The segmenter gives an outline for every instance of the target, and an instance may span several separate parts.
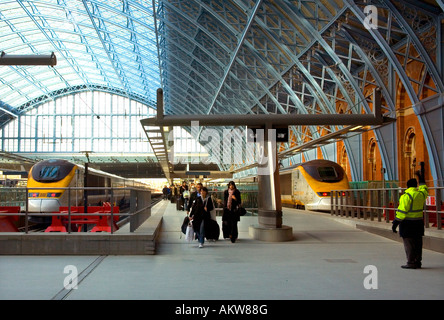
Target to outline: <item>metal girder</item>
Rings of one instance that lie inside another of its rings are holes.
[[[21,55],[7,54],[2,51],[0,57],[0,65],[14,66],[21,65],[39,65],[54,66],[58,63],[55,55],[53,52],[51,55]]]
[[[109,33],[106,29],[105,23],[99,14],[99,9],[96,3],[92,3],[93,7],[91,12],[86,1],[87,0],[82,0],[82,2],[88,15],[90,18],[91,22],[95,29],[104,49],[120,83],[122,87],[128,94],[129,90],[128,80],[125,75],[125,73],[122,69],[118,69],[120,65],[119,57],[116,53],[113,45],[111,41],[104,42],[106,41],[102,36],[102,31],[105,37],[109,37]],[[95,23],[94,17],[96,17],[99,16],[99,26]],[[93,13],[95,14],[93,17]]]
[[[406,21],[396,7],[388,0],[382,0],[385,6],[387,6],[392,14],[395,16],[397,21],[406,32],[413,43],[420,56],[424,61],[424,63],[440,93],[444,93],[444,86],[442,78],[439,74],[434,63],[431,59],[428,53],[409,24]]]
[[[369,29],[368,31],[376,42],[395,70],[411,101],[414,107],[420,105],[420,97],[426,76],[423,76],[420,83],[408,77],[406,70],[407,62],[409,56],[409,51],[410,41],[414,44],[419,53],[422,53],[417,60],[424,64],[426,72],[430,73],[432,78],[435,82],[437,92],[442,94],[443,85],[442,80],[439,76],[439,71],[435,69],[435,66],[429,57],[423,46],[419,41],[415,33],[406,22],[403,16],[399,14],[396,8],[391,8],[391,4],[384,3],[388,5],[389,19],[394,16],[406,35],[406,41],[400,41],[397,46],[391,46],[386,42],[390,40],[390,29],[391,23],[388,24],[389,26],[385,40],[379,30]],[[431,172],[434,179],[438,185],[443,183],[438,174],[442,171],[442,164],[436,156],[438,152],[437,148],[433,141],[437,139],[434,134],[442,135],[442,130],[437,132],[430,130],[430,126],[426,117],[420,117],[416,110],[419,122],[424,133],[424,139],[429,155],[431,155],[429,163]],[[357,5],[353,0],[344,0],[356,17],[364,24],[365,14]],[[398,46],[406,46],[404,57],[404,64],[403,66],[396,55],[402,55],[397,51]],[[415,91],[412,82],[418,84],[419,90]]]
[[[208,110],[205,113],[210,114],[213,108],[217,98],[220,93],[223,86],[236,59],[240,49],[252,24],[260,7],[262,4],[262,0],[257,0],[254,7],[249,14],[248,21],[242,33],[239,38],[238,43],[231,55],[230,61],[226,67],[225,66],[224,74],[216,91],[213,97],[213,99]]]
[[[40,18],[40,22],[44,25],[42,26],[37,19],[33,13],[38,13],[38,9],[33,3],[29,3],[33,11],[33,12],[29,11],[25,5],[22,0],[18,0],[19,4],[36,26],[51,44],[53,48],[57,50],[61,57],[65,57],[65,59],[74,71],[82,80],[84,84],[87,84],[88,82],[86,74],[82,69],[82,68],[76,61],[69,53],[62,41],[54,34],[52,30],[48,27],[47,22],[44,18]]]
[[[158,62],[155,28],[152,18],[153,12],[149,5],[129,0],[120,5],[107,1],[87,0],[83,2],[60,0],[52,1],[44,0],[38,1],[20,0],[2,3],[0,18],[4,24],[0,35],[1,49],[9,55],[16,52],[22,54],[45,54],[52,51],[56,53],[59,62],[56,67],[45,69],[34,69],[27,67],[17,67],[6,72],[2,69],[2,77],[10,81],[10,89],[13,94],[6,95],[5,102],[14,107],[33,104],[31,101],[44,101],[41,97],[36,96],[41,92],[51,98],[54,91],[59,91],[66,87],[88,86],[92,87],[99,86],[124,89],[127,95],[145,95],[145,100],[149,100],[152,83],[156,89],[159,85],[159,71],[154,67]],[[27,87],[22,85],[27,79],[39,88],[30,92]],[[101,43],[99,38],[111,33],[112,37],[103,39],[105,44]],[[107,29],[94,26],[94,22],[102,26],[106,25]],[[116,64],[118,56],[121,64]],[[5,85],[1,78],[0,84]],[[25,81],[16,80],[19,77]]]
[[[433,171],[439,173],[442,166],[435,155],[441,151],[434,144],[438,139],[430,113],[421,109],[422,92],[443,94],[444,54],[442,16],[433,11],[444,7],[442,1],[426,2],[390,0],[345,1],[281,0],[225,0],[203,1],[197,0],[125,1],[84,0],[77,2],[62,0],[4,1],[0,18],[4,23],[0,36],[7,44],[1,49],[10,54],[12,48],[33,54],[48,53],[40,46],[55,52],[60,63],[56,68],[47,68],[42,74],[20,67],[1,68],[0,89],[4,101],[10,108],[0,106],[0,125],[36,105],[71,92],[100,89],[121,94],[151,105],[154,89],[163,86],[166,114],[227,114],[242,117],[259,113],[260,117],[270,114],[288,115],[304,119],[305,115],[335,115],[339,103],[348,106],[346,112],[361,113],[361,106],[368,115],[370,103],[366,88],[379,87],[387,105],[383,107],[393,116],[395,112],[397,75],[413,105],[424,133],[429,154],[434,158]],[[389,169],[387,175],[396,178],[396,132],[392,125],[374,130],[384,166]],[[326,133],[331,134],[342,130],[331,125],[309,125],[305,122],[303,127],[291,126],[296,146],[307,139],[316,140]],[[380,25],[377,30],[363,28],[365,5],[377,5]],[[424,69],[420,78],[407,74],[407,65],[412,61]],[[424,43],[436,37],[436,50]],[[360,156],[350,160],[353,167],[360,165]],[[325,158],[333,150],[320,145]],[[344,141],[349,152],[353,148],[350,141]],[[27,21],[15,25],[16,17]],[[18,40],[10,42],[6,33]]]
[[[141,120],[142,126],[190,126],[192,121],[198,121],[200,125],[209,126],[258,126],[267,123],[272,123],[276,125],[380,125],[384,121],[382,116],[376,116],[372,114],[302,114],[293,115],[283,114],[266,114],[244,115],[236,114],[204,115],[195,115],[185,114],[183,115],[167,115],[161,121],[157,118],[148,118]]]
[[[441,7],[442,11],[444,11],[444,1],[442,0],[436,0],[439,6]]]
[[[162,126],[166,127],[173,126],[190,126],[192,121],[198,121],[200,125],[209,126],[262,126],[266,124],[275,125],[317,125],[321,124],[342,125],[380,125],[387,121],[393,120],[385,117],[381,113],[381,105],[374,104],[374,114],[299,114],[295,115],[279,114],[233,115],[221,114],[223,115],[192,115],[188,114],[182,115],[163,115],[163,108],[159,108],[159,103],[158,101],[157,117],[147,118],[140,121],[143,127],[156,126]]]

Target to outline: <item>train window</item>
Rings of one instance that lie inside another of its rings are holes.
[[[52,180],[57,180],[59,174],[60,168],[60,166],[44,166],[46,167],[42,167],[40,171],[40,180],[47,180],[45,181]]]
[[[336,171],[335,168],[330,166],[331,167],[318,167],[317,169],[321,180],[326,181],[333,180],[337,180],[338,176]]]
[[[67,161],[63,160],[45,160],[35,164],[32,168],[32,178],[36,181],[44,183],[50,183],[62,180],[71,172],[75,165]]]

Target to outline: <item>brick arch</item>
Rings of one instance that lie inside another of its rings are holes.
[[[416,135],[414,127],[409,127],[405,132],[403,148],[404,153],[405,163],[407,164],[405,172],[405,177],[409,179],[415,177],[415,171],[417,170],[416,165],[417,165],[416,144]]]

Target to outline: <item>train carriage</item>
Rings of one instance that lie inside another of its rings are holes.
[[[281,197],[282,205],[287,206],[310,210],[323,211],[330,211],[331,207],[331,200],[330,196],[332,190],[343,190],[349,188],[348,180],[345,172],[341,166],[334,162],[327,160],[319,159],[321,160],[313,160],[284,169],[280,171]]]
[[[32,213],[51,213],[58,212],[60,206],[68,206],[70,201],[71,206],[85,206],[83,188],[86,180],[87,187],[98,187],[98,190],[88,190],[87,199],[87,205],[101,205],[101,203],[111,201],[111,191],[104,188],[113,187],[113,202],[122,209],[127,206],[130,198],[130,191],[122,189],[124,187],[143,186],[137,182],[91,168],[87,170],[83,166],[72,163],[66,160],[55,159],[41,161],[34,165],[31,169],[29,173],[27,185],[28,189],[28,210],[31,215],[30,221],[41,223],[49,222],[51,217],[32,216]],[[68,188],[75,187],[80,189],[70,190],[68,196],[68,190],[59,188]],[[50,188],[48,189],[32,189],[34,188]]]

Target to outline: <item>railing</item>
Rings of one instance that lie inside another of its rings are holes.
[[[258,207],[258,191],[251,190],[242,191],[244,190],[239,190],[241,193],[241,199],[243,208],[245,208],[247,212],[247,215],[257,215]],[[209,192],[214,204],[216,211],[216,215],[221,216],[223,212],[224,191],[216,190],[210,190]]]
[[[1,188],[0,195],[9,194],[14,195],[13,200],[2,198],[0,202],[0,206],[8,206],[20,199],[21,213],[0,213],[1,216],[24,216],[25,232],[27,235],[29,231],[29,216],[44,217],[52,217],[54,216],[67,217],[67,232],[71,233],[71,219],[73,215],[82,217],[101,216],[109,216],[111,225],[111,233],[113,233],[112,223],[114,220],[114,215],[118,215],[122,217],[126,216],[130,224],[130,232],[134,232],[151,214],[151,191],[139,188],[129,187],[125,188],[119,187],[69,187],[65,188],[61,187],[43,188],[36,187],[28,188]],[[44,212],[46,213],[29,212],[28,203],[29,195],[31,189],[35,194],[37,191],[56,190],[54,189],[67,191],[67,212]],[[80,206],[84,207],[84,202],[83,197],[85,190],[88,194],[88,199],[95,197],[97,200],[98,195],[97,191],[101,191],[100,196],[105,196],[104,200],[109,201],[109,212],[92,213],[84,212],[72,212],[71,208],[74,207],[73,201],[81,202]],[[129,196],[129,212],[123,212],[115,213],[114,207],[118,205],[116,202],[122,196]]]
[[[250,215],[252,216],[257,215],[258,209],[258,191],[252,190],[240,190],[241,196],[242,206],[246,209],[247,213],[246,215]],[[217,216],[222,216],[223,212],[224,190],[216,190],[212,189],[214,190],[209,190],[209,193],[213,201]]]
[[[25,207],[26,197],[26,192],[23,191],[24,188],[10,187],[4,187],[0,188],[0,204],[3,206],[20,206],[24,211]]]
[[[394,219],[396,210],[399,203],[399,197],[406,188],[385,188],[381,189],[359,189],[333,190],[331,193],[331,215],[361,219],[374,221],[376,217],[378,222],[384,220],[388,223]],[[430,204],[426,203],[424,207],[424,217],[425,227],[430,228],[429,224],[432,223],[436,226],[438,230],[442,230],[442,217],[444,206],[442,203],[441,195],[444,189],[443,187],[429,187],[429,195],[434,193],[434,200],[435,204]]]

